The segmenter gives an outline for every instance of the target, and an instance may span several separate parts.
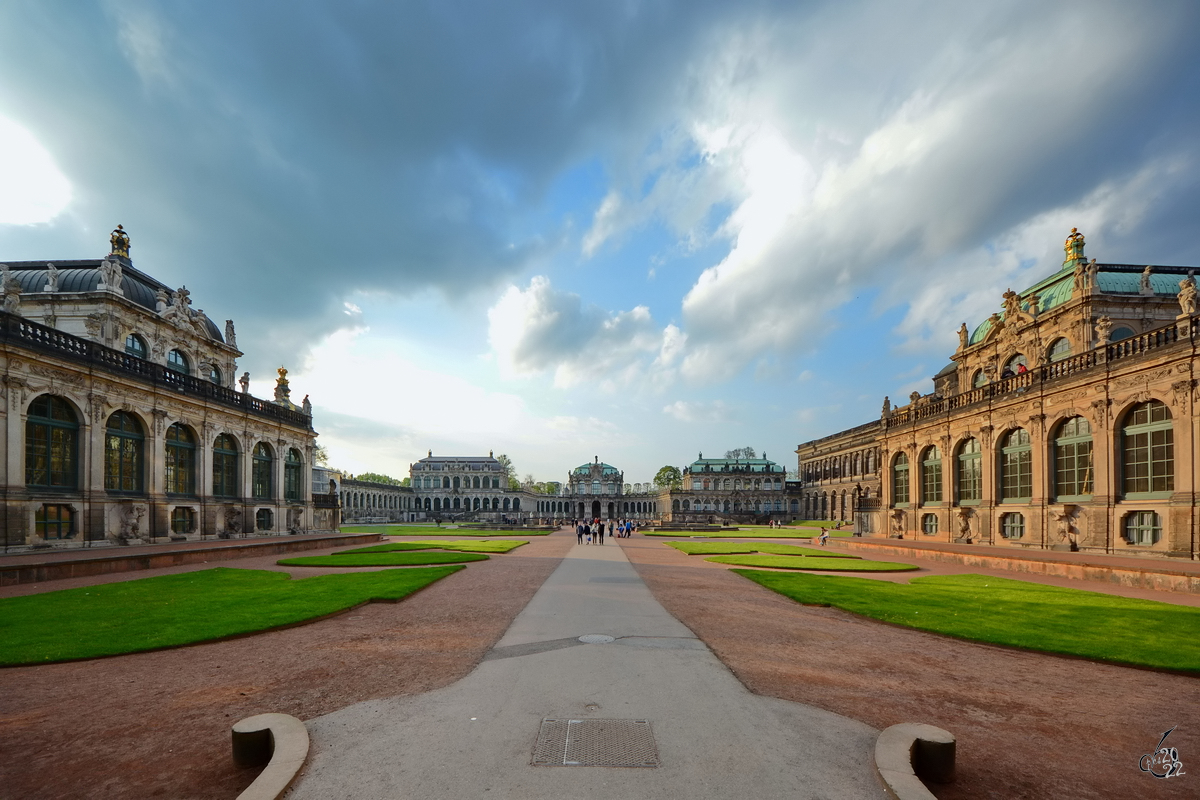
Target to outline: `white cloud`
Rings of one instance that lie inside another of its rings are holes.
[[[663,413],[667,414],[682,422],[689,423],[724,423],[734,421],[732,410],[726,403],[720,400],[709,402],[679,400],[663,407]]]
[[[72,194],[71,184],[59,169],[50,153],[27,130],[0,116],[0,188],[0,224],[29,225],[48,222],[62,212],[71,200]]]
[[[638,306],[629,311],[609,312],[594,305],[585,305],[577,294],[555,290],[545,276],[535,276],[525,290],[511,285],[488,312],[490,342],[496,354],[503,373],[509,376],[528,376],[552,370],[555,385],[564,388],[590,382],[608,388],[626,384],[644,374],[647,365],[656,357],[672,359],[682,334],[672,326],[660,331],[646,306]]]

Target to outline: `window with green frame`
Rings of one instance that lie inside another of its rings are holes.
[[[25,480],[27,486],[41,488],[74,489],[78,484],[77,458],[79,422],[73,409],[64,399],[51,395],[42,395],[34,400],[29,407],[26,422],[26,451]]]
[[[1173,491],[1173,433],[1170,412],[1164,404],[1155,399],[1134,407],[1128,415],[1122,432],[1123,436],[1122,459],[1125,495],[1131,494]]]
[[[908,505],[910,501],[910,480],[908,459],[906,454],[900,452],[893,461],[892,476],[893,500],[895,505]]]
[[[1003,538],[1010,539],[1018,539],[1023,537],[1025,530],[1025,523],[1024,516],[1019,513],[1007,513],[1002,515],[1001,524],[1001,531]]]
[[[1068,418],[1059,428],[1054,444],[1055,480],[1055,494],[1057,498],[1088,496],[1092,495],[1093,475],[1092,452],[1093,446],[1089,422],[1081,416]]]
[[[1124,537],[1129,544],[1147,546],[1156,544],[1161,539],[1161,520],[1157,512],[1147,511],[1137,511],[1127,514],[1124,521],[1123,532]]]
[[[1032,495],[1032,450],[1030,437],[1027,430],[1019,428],[1007,434],[1002,440],[1000,459],[1000,495],[1002,500],[1016,500],[1029,499]]]
[[[925,450],[921,465],[922,487],[921,497],[922,503],[939,503],[943,500],[942,483],[942,460],[940,451],[937,446],[930,446]]]
[[[187,427],[180,423],[176,423],[167,428],[165,447],[165,489],[168,494],[187,495],[195,495],[196,453],[195,437]]]
[[[298,501],[302,499],[302,486],[303,464],[299,451],[294,448],[290,448],[285,458],[284,473],[284,491],[285,499],[291,501]]]
[[[73,512],[70,506],[59,504],[43,504],[35,511],[35,534],[45,540],[52,539],[68,539],[74,537],[73,520]]]
[[[255,530],[271,530],[273,527],[273,514],[271,510],[266,508],[257,510],[255,517]]]
[[[110,492],[133,493],[142,493],[144,489],[144,435],[142,425],[134,415],[123,411],[117,411],[110,416],[106,425],[105,444],[105,489]]]
[[[219,497],[236,497],[240,496],[238,477],[238,452],[236,439],[228,434],[222,434],[215,438],[213,449],[213,495]]]
[[[272,478],[273,458],[269,446],[261,442],[254,446],[252,457],[252,497],[256,499],[270,499],[272,495]]]
[[[922,530],[925,535],[934,535],[938,533],[938,516],[935,514],[930,513],[922,515]]]
[[[958,496],[959,502],[978,502],[982,496],[982,469],[981,448],[978,440],[973,437],[960,444],[957,460],[957,472]]]
[[[195,510],[189,507],[177,507],[172,510],[171,517],[171,529],[173,533],[182,534],[192,533],[195,529]]]

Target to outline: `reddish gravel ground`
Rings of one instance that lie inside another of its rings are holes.
[[[802,606],[699,557],[690,557],[653,539],[638,537],[619,541],[658,601],[706,642],[748,687],[756,693],[806,703],[882,728],[901,722],[925,722],[950,730],[958,740],[958,778],[954,784],[931,788],[940,800],[1046,798],[1200,798],[1200,679],[978,644],[872,621],[836,609]],[[1163,732],[1178,724],[1170,739],[1188,774],[1163,781],[1138,769],[1139,756],[1153,750]],[[1064,584],[1079,588],[1096,588],[1077,581]]]
[[[470,672],[558,564],[574,539],[538,536],[512,553],[475,563],[397,604],[372,604],[317,623],[239,639],[171,650],[57,665],[0,669],[0,798],[46,798],[233,798],[252,782],[258,771],[236,769],[230,756],[229,727],[240,718],[263,712],[283,712],[306,720],[367,699],[421,693],[452,683]],[[109,576],[89,581],[60,581],[39,586],[38,591],[202,568],[198,566]],[[271,568],[280,556],[223,563],[234,568]],[[330,571],[291,569],[293,575],[315,575]],[[25,585],[3,595],[34,591]]]
[[[870,621],[833,609],[803,607],[697,557],[687,557],[658,540],[637,537],[619,542],[660,602],[708,643],[747,686],[758,693],[812,704],[882,728],[900,721],[925,721],[954,731],[959,740],[959,780],[934,790],[939,798],[1175,798],[1200,796],[1191,765],[1200,754],[1200,679],[1111,666],[970,643]],[[233,767],[229,754],[229,726],[238,719],[271,710],[309,719],[367,699],[420,693],[450,684],[472,670],[574,543],[573,534],[538,537],[513,553],[474,564],[398,604],[372,604],[335,618],[282,631],[188,648],[77,663],[0,670],[0,798],[234,798],[257,774]],[[1179,724],[1171,739],[1189,775],[1163,781],[1137,771],[1137,762],[1167,728]],[[1,596],[206,567],[198,566],[6,589]],[[228,567],[271,568],[277,557],[229,562]],[[290,568],[298,576],[328,572]]]

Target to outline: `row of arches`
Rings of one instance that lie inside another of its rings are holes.
[[[231,433],[218,433],[209,449],[202,446],[194,429],[180,421],[167,427],[164,437],[161,482],[154,482],[168,495],[196,496],[206,494],[221,498],[240,498],[247,492],[252,499],[277,500],[281,489],[284,500],[300,502],[304,499],[304,460],[298,449],[288,448],[283,457],[282,486],[278,486],[277,454],[271,444],[258,440],[247,452],[239,438]],[[27,410],[25,429],[25,486],[35,489],[76,490],[81,486],[80,431],[86,427],[82,417],[66,398],[48,394],[35,398]],[[103,460],[104,489],[112,494],[146,495],[150,468],[147,445],[147,423],[135,412],[119,410],[107,417],[104,429]],[[206,457],[211,466],[211,483],[206,492],[200,465]],[[249,466],[249,487],[243,484],[243,470]]]
[[[521,511],[520,498],[479,497],[467,498],[457,497],[432,497],[418,498],[418,508],[425,511],[441,512],[470,511]]]
[[[501,488],[499,476],[426,476],[414,477],[414,488],[423,489],[474,489]]]
[[[779,478],[757,478],[753,479],[692,477],[692,490],[759,491],[783,491],[783,480]]]
[[[193,375],[192,359],[182,350],[177,348],[168,351],[166,365],[170,369],[185,375]],[[131,333],[126,336],[124,348],[126,354],[143,360],[147,359],[149,351],[146,341],[139,334]],[[219,367],[214,364],[202,364],[203,372],[200,376],[218,385],[223,385],[223,375]]]
[[[868,488],[856,489],[806,494],[802,502],[802,511],[805,519],[814,520],[848,520],[853,519],[855,510],[859,507],[859,500],[871,498],[871,490]]]
[[[683,512],[744,513],[759,514],[780,513],[785,512],[785,501],[781,499],[716,500],[697,498],[686,498],[672,500],[672,512]],[[789,510],[798,510],[798,503],[793,501],[794,508]]]
[[[875,475],[879,468],[877,448],[872,447],[850,453],[835,455],[805,463],[801,469],[802,480],[807,483],[840,478],[861,478]]]
[[[949,464],[939,445],[926,445],[917,452],[914,464],[906,452],[897,453],[892,459],[888,487],[892,507],[903,507],[911,504],[934,505],[948,501],[958,504],[972,504],[984,501],[1031,501],[1035,494],[1050,498],[1054,502],[1080,502],[1090,500],[1096,489],[1096,442],[1090,420],[1077,414],[1052,423],[1044,448],[1037,445],[1027,429],[1018,427],[1002,432],[990,457],[994,459],[995,481],[985,482],[984,448],[976,437],[970,435],[957,443],[949,455]],[[1100,445],[1110,448],[1114,470],[1111,486],[1100,490],[1128,500],[1166,498],[1174,491],[1175,479],[1173,420],[1168,406],[1154,399],[1133,405],[1119,416],[1112,441]]]
[[[406,496],[386,494],[376,492],[348,491],[344,493],[343,506],[347,508],[360,509],[401,510],[411,510],[413,498]]]

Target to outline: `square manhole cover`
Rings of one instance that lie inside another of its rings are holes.
[[[566,766],[658,767],[659,760],[651,726],[648,720],[612,719],[544,719],[541,724],[532,762],[533,765]]]

